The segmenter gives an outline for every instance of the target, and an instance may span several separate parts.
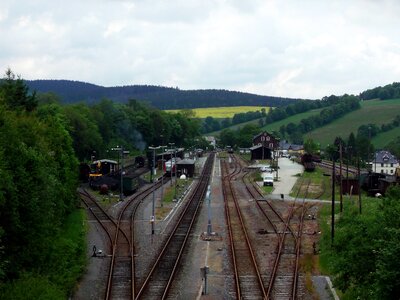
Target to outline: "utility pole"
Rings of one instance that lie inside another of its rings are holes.
[[[164,157],[163,159],[164,155],[164,149],[168,146],[160,146],[160,147],[162,151],[162,170],[161,183],[162,181],[161,186],[161,207],[163,207],[163,186],[164,170]]]
[[[358,156],[357,161],[358,177],[358,186],[359,192],[358,190],[359,206],[359,211],[360,215],[362,213],[361,192],[361,179],[360,172],[361,174],[360,169],[360,159]]]
[[[120,172],[120,201],[123,201],[123,166],[123,156],[125,153],[129,153],[129,151],[124,151],[122,145],[121,147],[117,146],[118,147],[112,148],[110,149],[114,151],[119,151],[121,159]]]
[[[369,158],[370,160],[370,150],[371,134],[371,126],[368,126],[368,144],[367,159],[367,170],[370,171],[373,169],[371,168],[370,170]]]
[[[335,177],[336,173],[335,168],[335,159],[333,156],[332,178],[332,191],[331,216],[331,244],[333,247],[334,239],[334,232],[335,214]]]
[[[171,164],[171,168],[170,172],[171,172],[170,176],[171,176],[170,186],[172,187],[173,184],[172,171],[173,152],[172,153],[173,148],[172,147],[176,144],[174,143],[168,143],[170,146],[169,152],[171,153],[171,160],[170,158]]]
[[[175,175],[175,188],[174,197],[176,200],[177,196],[177,168],[176,153],[176,148],[174,148],[175,160],[174,159]]]
[[[152,214],[150,222],[151,222],[151,232],[152,236],[154,234],[155,220],[155,187],[155,182],[153,179],[153,187],[152,204]],[[154,172],[155,168],[155,151],[158,149],[160,149],[160,147],[149,147],[149,150],[153,150],[153,167],[151,171],[152,172]]]
[[[276,155],[276,181],[278,181],[278,173],[279,167],[278,163],[279,155]],[[276,153],[274,148],[274,150],[274,156]]]
[[[211,209],[210,205],[211,201],[211,188],[209,184],[208,186],[206,195],[206,199],[208,203],[208,222],[207,231],[207,235],[210,236],[212,232],[211,215]]]
[[[339,146],[340,152],[340,211],[342,214],[343,210],[343,201],[342,184],[342,153],[342,143],[341,141]]]

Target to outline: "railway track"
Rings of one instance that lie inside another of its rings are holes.
[[[333,166],[333,163],[330,161],[325,161],[325,160],[318,163],[315,163],[321,167],[331,170],[332,170]],[[356,167],[349,166],[348,170],[349,174],[356,175],[358,174],[358,171]],[[336,174],[339,174],[340,170],[340,166],[339,163],[336,163],[335,166],[335,170]],[[347,170],[347,166],[343,165],[342,168],[342,174],[344,174]],[[363,169],[362,171],[364,171]]]
[[[77,191],[78,192],[82,201],[87,208],[103,229],[107,235],[109,242],[109,252],[112,253],[112,248],[113,240],[117,231],[117,224],[115,220],[106,212],[93,196],[88,192],[82,188]]]
[[[261,274],[259,270],[254,251],[251,245],[244,221],[232,183],[233,179],[241,172],[241,167],[232,154],[232,156],[234,167],[233,171],[229,173],[229,167],[225,160],[223,167],[224,174],[223,178],[223,194],[225,201],[225,210],[228,229],[233,269],[234,269],[235,291],[237,299],[266,299],[266,294]]]
[[[215,154],[211,154],[206,161],[200,180],[179,218],[164,246],[140,289],[134,299],[165,299],[167,296],[175,275],[178,270],[181,257],[197,215],[198,210],[206,192],[213,165]]]
[[[136,293],[135,262],[134,258],[135,254],[134,219],[137,209],[144,199],[161,186],[161,182],[159,181],[146,189],[138,193],[133,197],[129,198],[119,213],[117,221],[117,225],[119,229],[124,229],[121,231],[117,231],[114,239],[112,256],[109,271],[107,285],[106,295],[105,299],[134,299]],[[127,239],[120,238],[120,232],[128,232]]]
[[[304,294],[304,287],[300,292],[299,279],[299,264],[301,244],[301,239],[304,220],[304,216],[307,210],[305,204],[306,193],[300,206],[296,208],[297,196],[288,209],[288,214],[285,222],[284,229],[278,240],[277,251],[270,277],[267,293],[267,299],[296,299]],[[295,210],[301,209],[301,215],[298,220],[297,229],[297,233],[295,236],[286,234],[287,230],[291,227],[291,221],[294,221]],[[308,184],[311,182],[308,179]],[[297,195],[299,194],[300,188],[299,189]]]
[[[111,257],[104,298],[107,299],[134,299],[135,293],[135,265],[134,258],[135,254],[134,241],[134,216],[140,204],[150,194],[161,186],[161,181],[155,182],[155,184],[127,199],[119,214],[117,219],[115,220],[104,210],[94,197],[89,194],[85,189],[80,189],[79,192],[81,199],[87,208],[101,226],[107,235],[109,243],[109,247],[108,251]]]

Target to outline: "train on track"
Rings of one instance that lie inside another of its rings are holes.
[[[172,149],[168,149],[163,153],[157,153],[155,154],[155,158],[152,156],[154,155],[153,151],[148,151],[147,154],[147,159],[149,168],[151,168],[153,163],[153,159],[156,159],[155,160],[155,165],[160,167],[165,164],[163,163],[175,157],[182,159],[184,158],[184,148],[179,148],[175,151]]]
[[[313,172],[315,169],[315,163],[318,162],[318,163],[321,162],[321,158],[318,156],[307,153],[306,153],[301,156],[301,162],[303,165],[305,169],[305,171],[309,172]]]
[[[173,176],[177,170],[177,162],[178,164],[180,160],[181,162],[181,158],[177,157],[175,160],[175,158],[171,158],[171,159],[165,162],[163,167],[165,172],[166,176]]]

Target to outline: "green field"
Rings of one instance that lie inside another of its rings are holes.
[[[390,141],[394,140],[398,137],[400,137],[400,132],[399,128],[395,128],[391,130],[380,134],[374,137],[373,137],[371,141],[375,148],[379,149],[383,149]]]
[[[204,134],[206,136],[218,136],[222,130],[227,129],[234,130],[238,130],[248,124],[259,124],[260,119],[257,119],[253,120],[237,124],[231,126],[218,131],[216,131]]]
[[[290,123],[299,124],[301,120],[309,117],[314,115],[318,115],[322,109],[315,109],[310,111],[309,111],[291,116],[285,119],[269,124],[263,127],[262,130],[265,130],[269,132],[275,131],[279,131],[279,129],[282,125],[286,125]]]
[[[379,126],[383,124],[391,122],[400,112],[400,99],[393,99],[391,100],[370,100],[361,102],[361,109],[352,112],[346,115],[323,127],[317,129],[307,134],[307,136],[311,137],[314,141],[318,141],[321,145],[325,146],[333,141],[336,136],[340,136],[346,140],[352,131],[356,135],[359,126],[369,124],[367,123],[375,124]]]
[[[214,118],[231,118],[235,115],[233,114],[241,113],[245,113],[251,111],[259,111],[263,108],[265,108],[267,114],[270,108],[269,107],[255,106],[237,106],[235,107],[218,107],[202,108],[190,109],[195,113],[195,117],[200,118],[205,118],[209,116],[213,117]],[[182,111],[180,110],[166,110],[166,112],[176,113],[177,112]]]

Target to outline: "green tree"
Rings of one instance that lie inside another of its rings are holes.
[[[318,153],[319,151],[318,144],[314,142],[314,140],[310,138],[309,138],[305,141],[304,145],[304,149],[306,153],[313,154],[313,155]]]
[[[34,93],[30,93],[28,88],[20,77],[17,77],[9,68],[5,74],[4,78],[0,82],[0,89],[1,95],[3,100],[10,109],[24,110],[29,112],[34,110],[38,104]]]

